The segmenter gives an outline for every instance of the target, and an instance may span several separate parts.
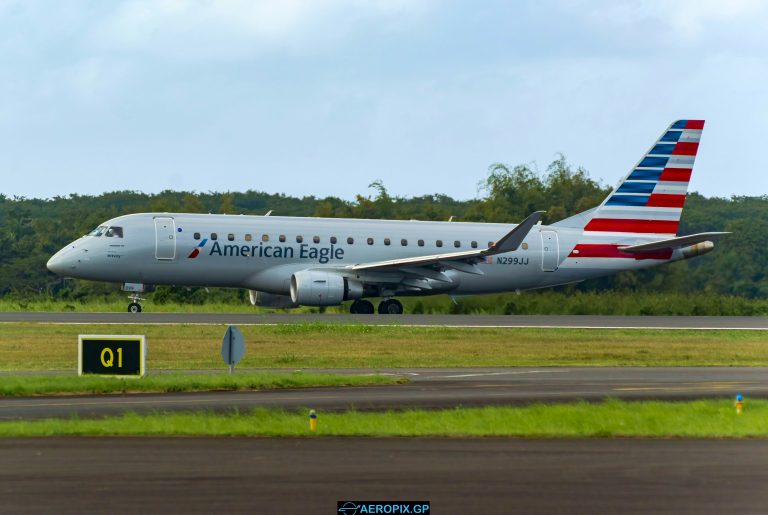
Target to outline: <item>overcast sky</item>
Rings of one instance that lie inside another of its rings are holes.
[[[690,188],[709,196],[768,195],[764,150],[768,111],[768,3],[759,0],[535,1],[348,0],[110,1],[0,0],[0,194],[37,197],[122,190],[263,191],[293,195],[333,195],[351,199],[379,178],[392,194],[405,196],[444,193],[460,199],[474,198],[491,162],[536,163],[542,171],[559,151],[606,184],[615,185],[671,121],[682,117],[708,120]]]

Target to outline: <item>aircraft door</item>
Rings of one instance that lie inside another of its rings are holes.
[[[559,241],[557,232],[546,230],[540,232],[542,243],[542,271],[549,272],[555,271],[558,267],[559,261]]]
[[[156,236],[156,259],[161,260],[174,260],[176,252],[176,235],[175,220],[170,217],[156,217],[154,220]]]

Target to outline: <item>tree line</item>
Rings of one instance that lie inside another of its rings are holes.
[[[251,190],[243,192],[192,192],[164,191],[153,195],[134,191],[117,191],[94,196],[76,194],[45,199],[0,196],[0,297],[21,298],[40,296],[78,300],[115,295],[118,291],[117,286],[61,279],[47,271],[44,264],[55,251],[107,219],[124,214],[149,211],[264,215],[268,210],[277,215],[397,219],[444,220],[516,223],[535,210],[547,210],[544,223],[551,223],[598,205],[611,189],[592,179],[586,170],[571,165],[561,156],[541,172],[528,165],[493,164],[479,185],[477,198],[458,200],[439,194],[410,197],[391,196],[381,181],[372,182],[368,194],[360,194],[353,200],[330,197],[307,196],[300,198]],[[711,295],[725,295],[765,299],[768,295],[768,255],[768,196],[707,197],[692,192],[687,198],[678,234],[687,234],[710,231],[730,231],[734,234],[721,240],[714,252],[705,256],[645,271],[631,272],[561,288],[561,292],[660,292]],[[219,291],[203,295],[199,290],[167,289],[161,293],[183,301],[212,295],[221,299],[243,300],[243,293]]]

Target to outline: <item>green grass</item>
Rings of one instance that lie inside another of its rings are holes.
[[[179,374],[167,374],[128,379],[91,376],[33,375],[14,375],[0,376],[0,397],[61,394],[90,394],[152,392],[184,392],[199,391],[277,389],[313,387],[377,385],[404,383],[403,379],[378,375],[356,376],[298,372],[286,373],[252,373],[218,374],[214,375],[206,374],[183,375]]]
[[[580,403],[546,405],[540,404],[523,407],[459,408],[438,411],[410,410],[395,412],[318,413],[318,430],[313,433],[308,430],[307,412],[260,409],[243,413],[217,414],[205,412],[191,413],[160,413],[145,415],[132,413],[116,417],[88,420],[66,419],[0,422],[0,436],[83,436],[92,435],[115,436],[299,436],[312,437],[335,436],[402,437],[558,437],[571,438],[614,437],[713,437],[721,438],[768,437],[768,400],[747,401],[743,415],[736,415],[732,402],[727,400],[707,400],[688,402],[629,402],[610,400],[598,404]]]
[[[614,291],[594,292],[542,290],[518,294],[508,293],[459,297],[455,303],[448,295],[402,298],[407,313],[502,314],[594,314],[617,315],[768,315],[768,299],[757,299],[719,294],[646,292],[620,292]],[[181,301],[166,301],[168,288],[160,287],[156,293],[148,295],[147,310],[154,312],[213,312],[270,313],[276,310],[254,307],[244,298],[238,303],[228,291],[230,301],[221,297],[221,292],[201,295],[201,291],[184,294],[175,293],[170,297]],[[42,295],[23,298],[6,297],[0,300],[0,311],[39,311],[122,312],[126,310],[127,301],[122,293],[105,297],[92,296],[91,300],[56,300]],[[283,311],[287,313],[348,313],[348,302],[344,305],[325,308],[307,307]]]
[[[111,300],[102,300],[74,301],[43,299],[45,300],[0,300],[0,312],[126,312],[129,300],[124,295]],[[254,314],[275,312],[275,310],[269,310],[255,307],[246,301],[242,303],[210,302],[205,304],[179,303],[157,303],[151,302],[151,293],[148,302],[142,303],[148,312],[181,312],[185,313],[192,312],[215,313],[249,313]],[[309,309],[295,311],[298,312],[318,312],[317,307],[313,310]],[[347,308],[342,312],[348,312]]]
[[[768,366],[768,337],[764,331],[594,329],[568,329],[413,327],[322,324],[316,323],[267,326],[239,326],[246,339],[246,354],[239,366],[245,368],[346,368],[517,366]],[[148,342],[147,369],[202,369],[221,368],[220,345],[225,329],[224,325],[97,325],[6,323],[0,325],[0,370],[74,370],[77,362],[77,334],[146,334]]]

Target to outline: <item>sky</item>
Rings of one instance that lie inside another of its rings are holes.
[[[440,193],[459,199],[475,198],[491,163],[530,164],[542,170],[560,153],[607,186],[622,178],[673,119],[707,119],[690,189],[708,196],[767,195],[768,182],[762,145],[768,113],[768,2],[757,0],[606,0],[460,1],[426,0],[173,0],[95,1],[0,0],[0,194],[41,198],[122,190],[244,191],[249,189],[292,195],[335,196],[351,200],[356,194],[373,195],[369,184],[380,179],[391,194],[406,197]]]

